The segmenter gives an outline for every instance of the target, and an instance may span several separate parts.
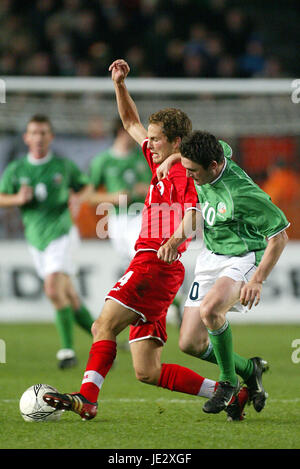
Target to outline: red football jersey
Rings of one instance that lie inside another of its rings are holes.
[[[152,172],[152,180],[146,197],[142,215],[142,225],[140,234],[135,246],[136,251],[149,249],[156,250],[169,239],[177,228],[181,221],[187,208],[196,206],[198,199],[193,179],[186,176],[186,171],[180,163],[175,164],[171,169],[167,177],[160,181],[157,178],[156,171],[159,165],[154,163],[152,157],[152,153],[148,147],[148,138],[142,144],[143,152]],[[181,244],[178,250],[179,253],[183,253],[186,249],[188,244],[188,240]]]

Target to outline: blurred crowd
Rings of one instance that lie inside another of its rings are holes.
[[[284,70],[278,57],[268,55],[265,49],[263,35],[255,18],[245,12],[243,7],[236,7],[234,3],[226,0],[22,0],[0,0],[0,75],[67,76],[108,76],[107,68],[111,61],[121,57],[127,59],[131,66],[131,75],[138,77],[282,77],[290,71]]]

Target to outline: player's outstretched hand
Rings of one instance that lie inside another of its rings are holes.
[[[112,80],[116,82],[117,83],[119,83],[125,79],[130,71],[130,67],[126,61],[122,59],[117,59],[119,60],[116,60],[110,65],[109,70],[111,73]]]
[[[172,247],[168,242],[166,244],[162,245],[159,249],[157,253],[157,257],[161,260],[170,264],[174,262],[177,258],[178,257],[178,253],[177,248]]]
[[[252,282],[250,281],[243,286],[241,290],[240,297],[240,302],[243,306],[247,306],[249,310],[250,309],[251,309],[253,305],[256,306],[260,303],[262,284],[259,282]]]

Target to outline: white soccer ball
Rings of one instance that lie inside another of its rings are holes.
[[[45,384],[37,384],[28,388],[23,394],[20,399],[19,406],[20,412],[24,420],[28,422],[55,421],[59,420],[63,412],[62,410],[58,410],[48,405],[43,399],[43,395],[47,392],[58,392],[55,388],[49,385]]]

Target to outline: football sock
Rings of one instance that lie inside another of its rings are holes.
[[[91,402],[96,402],[105,377],[112,365],[116,355],[116,342],[109,340],[102,340],[94,343],[92,345],[89,356],[81,387],[79,392],[87,399]]]
[[[56,327],[58,331],[61,343],[61,347],[64,349],[73,349],[73,326],[74,322],[73,311],[71,306],[67,306],[56,311],[55,320]]]
[[[235,387],[237,383],[237,376],[235,370],[235,363],[233,349],[232,333],[230,325],[228,321],[226,320],[223,326],[217,330],[208,330],[208,331],[218,365],[220,369],[220,374],[219,381],[226,381],[230,382]]]
[[[249,359],[247,359],[241,356],[234,352],[233,354],[234,356],[235,370],[238,375],[245,381],[249,378],[253,371],[253,362]],[[217,364],[217,361],[212,344],[210,341],[209,345],[205,351],[201,356],[198,357],[202,359],[203,360],[212,363]]]
[[[204,378],[191,370],[182,366],[175,364],[167,364],[163,363],[159,380],[157,386],[174,391],[211,398],[216,387],[217,382]]]
[[[89,311],[85,306],[84,304],[81,304],[79,308],[80,309],[74,310],[74,316],[75,320],[78,325],[89,333],[91,334],[91,328],[94,321]]]

